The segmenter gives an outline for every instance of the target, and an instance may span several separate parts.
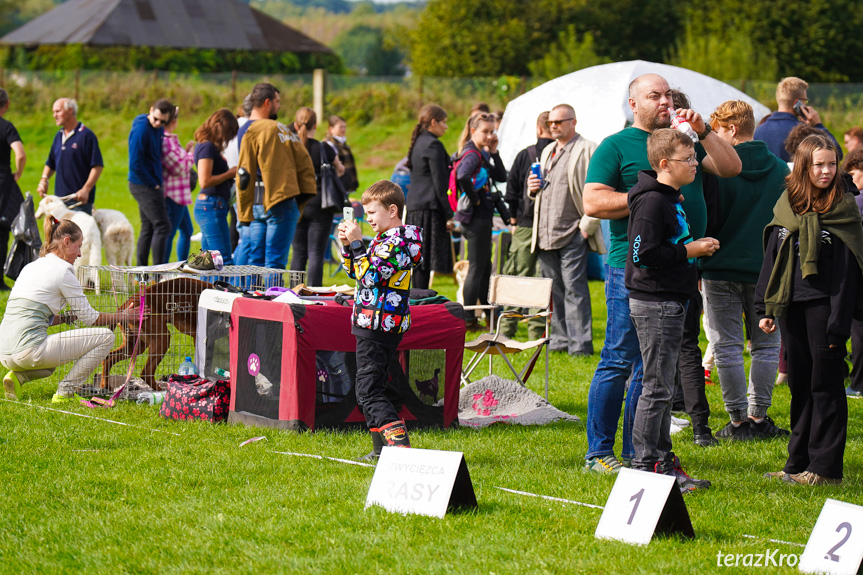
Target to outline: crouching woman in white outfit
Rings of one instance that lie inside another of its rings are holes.
[[[77,319],[89,326],[114,326],[118,323],[134,323],[140,310],[135,308],[113,313],[100,313],[92,308],[74,274],[72,264],[80,255],[83,234],[78,225],[69,220],[58,220],[48,215],[45,225],[45,242],[42,246],[39,258],[23,268],[11,292],[0,327],[0,364],[10,370],[3,379],[6,399],[20,399],[20,384],[50,376],[56,367],[70,361],[76,362],[60,383],[52,402],[59,403],[77,399],[75,391],[86,383],[87,378],[109,353],[114,342],[113,330],[106,328],[86,328],[48,335],[48,327]],[[68,303],[75,315],[60,317],[59,313]]]

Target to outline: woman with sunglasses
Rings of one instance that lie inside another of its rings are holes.
[[[487,297],[492,265],[491,261],[492,241],[492,221],[496,207],[505,221],[510,221],[510,215],[498,192],[492,192],[491,181],[506,182],[507,172],[497,150],[498,141],[495,132],[495,118],[493,114],[475,113],[467,121],[459,140],[457,176],[459,190],[468,197],[471,208],[468,213],[460,210],[455,215],[456,220],[460,221],[462,233],[466,241],[467,259],[470,264],[463,290],[465,305],[476,305],[478,300],[483,304],[488,304]],[[467,330],[481,329],[474,313],[471,309],[464,313]],[[494,325],[491,317],[488,326]]]

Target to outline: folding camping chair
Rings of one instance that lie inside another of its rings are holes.
[[[465,349],[475,352],[462,374],[462,385],[470,384],[470,376],[484,357],[489,356],[489,376],[493,368],[492,362],[494,354],[502,357],[520,384],[524,386],[544,348],[545,352],[545,396],[548,400],[549,373],[548,350],[550,318],[552,311],[552,279],[543,278],[497,275],[490,278],[488,306],[465,306],[465,309],[492,308],[499,306],[514,306],[518,308],[540,308],[537,314],[524,314],[517,310],[505,311],[498,315],[495,332],[483,334],[476,339],[465,344]],[[546,317],[546,325],[544,337],[534,340],[522,342],[505,337],[500,334],[501,320],[505,317],[527,318],[536,317]],[[529,350],[535,350],[520,372],[516,370],[506,355]]]

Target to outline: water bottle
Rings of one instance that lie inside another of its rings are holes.
[[[164,400],[165,396],[165,392],[142,392],[138,394],[137,400],[137,404],[160,405]]]
[[[694,130],[691,125],[682,115],[678,115],[678,111],[673,110],[669,110],[672,116],[671,128],[680,131],[688,136],[692,139],[694,144],[697,144],[699,140],[698,134]]]
[[[184,362],[179,366],[178,370],[178,374],[183,376],[190,375],[197,375],[198,371],[197,367],[192,361],[191,357],[187,356]]]

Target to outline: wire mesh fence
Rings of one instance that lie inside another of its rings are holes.
[[[178,270],[155,270],[151,268],[122,268],[111,266],[79,266],[77,276],[88,302],[97,312],[108,313],[131,309],[144,310],[135,321],[113,326],[113,342],[107,357],[86,382],[80,382],[77,392],[84,397],[111,394],[130,377],[130,384],[121,397],[132,400],[139,392],[163,389],[168,376],[177,373],[181,363],[187,358],[196,358],[197,320],[200,294],[205,290],[221,284],[223,288],[263,292],[272,287],[294,287],[304,282],[305,272],[278,270],[252,266],[225,266],[222,270],[197,274],[186,273]],[[65,315],[69,324],[59,330],[72,356],[64,359],[74,364],[64,366],[67,377],[80,356],[75,352],[88,346],[85,338],[94,337],[92,332],[72,311],[81,306],[69,301],[71,311]]]

